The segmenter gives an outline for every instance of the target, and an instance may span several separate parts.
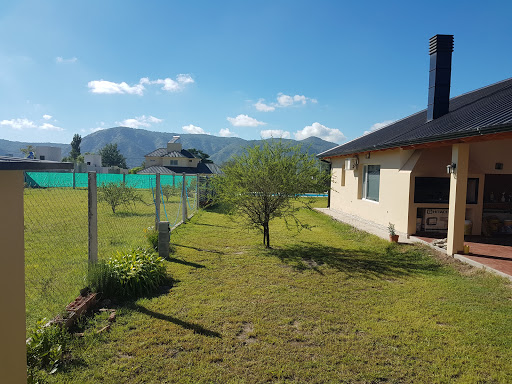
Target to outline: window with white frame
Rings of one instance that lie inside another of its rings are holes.
[[[378,202],[379,200],[380,171],[380,165],[364,165],[363,172],[363,186],[362,190],[364,199],[370,200]]]

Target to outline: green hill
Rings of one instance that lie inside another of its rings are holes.
[[[179,135],[184,149],[195,148],[207,153],[216,164],[221,164],[228,160],[233,154],[240,154],[245,147],[252,146],[262,142],[261,140],[246,140],[234,137],[229,138],[198,134],[168,133],[123,127],[115,127],[98,131],[83,137],[81,145],[81,153],[87,152],[96,153],[108,143],[117,143],[120,151],[126,158],[129,168],[139,166],[144,160],[144,155],[158,148],[166,147],[167,142],[175,135]],[[0,155],[11,154],[18,156],[22,155],[19,149],[28,145],[49,145],[61,147],[63,157],[68,155],[70,148],[70,144],[34,143],[13,142],[5,140],[0,140]],[[315,137],[311,137],[301,141],[282,139],[294,145],[300,143],[310,154],[316,154],[338,145]]]

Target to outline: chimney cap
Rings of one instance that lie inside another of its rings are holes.
[[[429,39],[429,55],[439,52],[453,52],[453,44],[454,40],[453,35],[443,35],[439,34],[434,36]]]

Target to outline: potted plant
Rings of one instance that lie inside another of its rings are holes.
[[[391,242],[393,242],[397,243],[399,238],[399,235],[396,234],[395,225],[391,223],[389,223],[388,226],[389,237]]]

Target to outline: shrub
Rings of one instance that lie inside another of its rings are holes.
[[[69,340],[69,335],[66,330],[56,325],[52,325],[46,326],[46,318],[38,322],[35,328],[30,333],[26,344],[27,354],[27,366],[29,377],[34,375],[37,370],[46,370],[50,373],[56,372],[60,363],[66,346]]]
[[[158,252],[158,231],[152,226],[144,229],[145,236],[148,242],[152,249],[153,249]]]
[[[135,204],[136,201],[142,201],[141,195],[137,192],[135,188],[129,187],[124,183],[119,183],[111,182],[103,185],[98,188],[98,201],[107,202],[105,203],[109,204],[114,214],[116,213],[116,208],[121,205],[128,207]]]
[[[165,197],[167,203],[170,197],[176,195],[178,195],[180,191],[179,190],[178,188],[170,185],[168,185],[166,184],[161,186],[162,193]]]
[[[119,252],[104,262],[99,262],[90,268],[89,273],[89,285],[95,292],[101,292],[108,297],[132,298],[147,294],[154,292],[164,280],[166,276],[166,272],[163,260],[151,251],[141,248],[136,248],[127,253],[123,253]]]

